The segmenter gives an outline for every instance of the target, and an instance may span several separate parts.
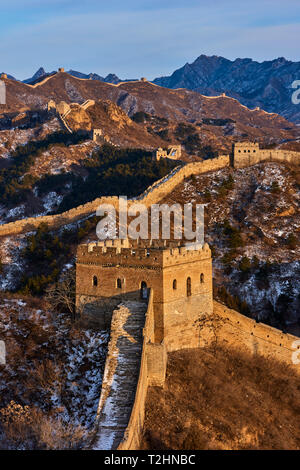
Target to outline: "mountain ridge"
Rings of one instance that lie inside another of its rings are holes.
[[[299,128],[279,115],[266,112],[260,109],[250,109],[243,105],[237,100],[228,96],[206,97],[197,92],[185,89],[172,90],[143,80],[124,82],[113,84],[94,80],[77,78],[65,72],[59,72],[33,85],[11,80],[6,80],[7,104],[1,107],[2,119],[5,123],[10,117],[10,113],[25,112],[46,111],[49,100],[62,101],[69,103],[82,103],[89,99],[96,101],[103,100],[109,100],[124,110],[128,116],[135,119],[137,114],[139,125],[144,127],[146,131],[163,138],[168,146],[169,142],[179,141],[194,154],[193,148],[199,148],[203,145],[208,145],[222,152],[228,152],[233,141],[244,139],[255,140],[265,144],[280,143],[299,140]]]
[[[155,78],[152,83],[163,87],[172,89],[185,88],[207,96],[212,96],[224,93],[229,96],[236,99],[242,104],[250,108],[260,107],[268,112],[280,114],[287,119],[296,123],[300,123],[300,107],[292,103],[292,94],[294,90],[292,86],[293,81],[298,80],[300,76],[300,62],[294,62],[283,57],[259,62],[249,58],[238,58],[231,60],[218,55],[209,56],[202,54],[191,63],[188,62],[168,76],[163,76]],[[115,84],[134,81],[134,79],[120,79],[115,73],[110,73],[105,77],[93,72],[87,74],[70,69],[67,73],[77,78],[86,79]],[[56,72],[46,72],[42,66],[32,77],[22,82],[28,84],[35,84]],[[16,79],[9,74],[10,79]]]

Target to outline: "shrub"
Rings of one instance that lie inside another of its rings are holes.
[[[250,259],[246,256],[244,256],[241,260],[239,264],[239,269],[244,273],[246,273],[250,271],[251,267],[251,263]]]
[[[229,219],[226,219],[223,224],[223,232],[224,234],[227,238],[229,247],[233,249],[243,246],[243,243],[240,230],[239,228],[231,226],[231,225],[228,220]]]
[[[207,202],[210,202],[212,198],[210,191],[206,188],[204,193],[204,197]]]
[[[142,111],[138,111],[140,112],[136,112],[131,118],[134,122],[139,123],[143,123],[149,119],[149,114],[146,113]]]
[[[288,248],[293,250],[297,248],[298,241],[296,236],[292,233],[291,232],[288,236],[287,241]]]
[[[232,296],[223,285],[222,287],[216,288],[214,286],[214,298],[224,303],[227,307],[237,311],[245,315],[249,315],[250,313],[250,309],[248,305],[245,301],[243,301],[237,296]]]
[[[280,193],[281,190],[278,182],[277,181],[273,181],[271,185],[271,189],[270,189],[273,194],[277,194]]]
[[[0,409],[0,415],[1,423],[4,433],[4,438],[2,438],[2,447],[6,440],[5,446],[11,449],[38,450],[48,450],[77,449],[81,447],[86,436],[84,428],[69,422],[64,422],[62,418],[57,416],[49,416],[36,407],[23,406],[12,401],[5,408]]]

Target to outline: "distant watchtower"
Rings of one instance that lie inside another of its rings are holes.
[[[93,129],[92,132],[92,140],[96,142],[104,140],[103,139],[103,133],[101,129]]]
[[[180,330],[188,328],[198,319],[200,314],[211,314],[213,310],[212,291],[212,267],[211,252],[207,244],[197,246],[197,249],[190,250],[174,241],[124,240],[106,240],[108,241],[79,246],[77,252],[76,275],[76,302],[77,310],[82,310],[83,314],[101,315],[101,306],[109,304],[116,306],[122,299],[143,300],[147,301],[149,289],[153,288],[153,300],[155,341],[160,343],[163,339],[170,344],[177,341]]]
[[[181,157],[182,152],[181,147],[181,145],[169,145],[167,149],[167,150],[160,148],[153,152],[153,159],[158,161],[162,158],[167,158],[173,160],[179,160]]]
[[[56,105],[55,101],[51,99],[47,104],[47,110],[50,111],[56,111]]]

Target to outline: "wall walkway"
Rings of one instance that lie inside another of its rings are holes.
[[[96,419],[97,435],[93,447],[96,450],[108,450],[117,448],[123,437],[129,421],[135,397],[139,375],[142,350],[143,336],[142,336],[145,323],[145,315],[147,308],[147,304],[135,301],[126,301],[117,308],[113,313],[111,327],[111,333],[107,356],[100,400]]]

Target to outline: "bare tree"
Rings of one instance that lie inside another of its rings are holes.
[[[70,421],[64,421],[62,417],[58,415],[50,415],[35,407],[24,406],[12,401],[4,408],[0,409],[0,425],[2,433],[0,439],[0,448],[3,449],[42,449],[54,450],[71,449],[81,449],[86,441],[89,437],[89,432],[83,427]]]
[[[204,334],[203,339],[209,340],[206,336],[211,334],[213,336],[213,340],[211,343],[212,348],[215,352],[218,345],[218,334],[221,328],[225,323],[224,319],[214,312],[211,314],[204,314],[194,321],[193,325],[198,328],[199,334],[199,348],[200,346],[201,334]]]
[[[71,314],[71,318],[74,319],[75,317],[75,268],[71,268],[71,269],[64,273],[62,275],[59,281],[49,287],[46,292],[46,299],[54,310],[59,311],[67,310]]]

